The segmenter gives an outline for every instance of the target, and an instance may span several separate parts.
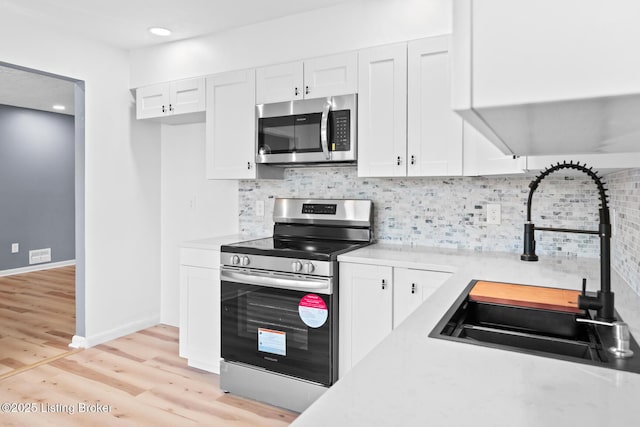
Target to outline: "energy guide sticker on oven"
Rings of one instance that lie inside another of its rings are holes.
[[[262,328],[258,328],[258,351],[265,352],[285,356],[286,356],[286,332]]]
[[[325,324],[328,317],[328,309],[323,299],[319,296],[315,294],[307,294],[300,300],[298,308],[299,315],[302,321],[308,326],[312,328],[318,328]]]

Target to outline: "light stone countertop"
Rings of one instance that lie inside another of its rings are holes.
[[[254,236],[238,234],[230,234],[232,235],[218,236],[213,236],[211,237],[181,242],[180,246],[181,248],[204,249],[220,251],[221,244],[222,245],[260,238],[260,236]]]
[[[592,259],[558,258],[541,256],[539,262],[521,262],[518,254],[490,253],[377,244],[339,256],[339,261],[454,272],[452,276],[418,309],[367,356],[303,413],[292,425],[296,427],[327,426],[491,426],[594,426],[637,425],[639,416],[635,407],[640,395],[640,375],[577,363],[431,338],[428,334],[472,279],[479,279],[575,289],[580,289],[582,277],[588,278],[589,290],[599,289],[599,261]],[[640,297],[614,272],[612,276],[612,287],[616,297],[616,308],[623,319],[629,324],[633,335],[640,338]]]

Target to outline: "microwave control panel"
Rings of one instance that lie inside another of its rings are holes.
[[[330,131],[331,138],[330,143],[330,151],[349,151],[351,147],[350,146],[350,110],[339,110],[330,112],[330,122],[331,126]]]

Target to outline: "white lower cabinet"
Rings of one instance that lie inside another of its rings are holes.
[[[188,359],[188,365],[211,372],[219,373],[220,351],[220,272],[219,267],[220,251],[201,249],[181,248],[180,253],[180,311],[179,352],[180,356]]]
[[[362,359],[396,327],[403,321],[446,280],[450,277],[451,273],[355,263],[340,263],[339,338],[339,377],[343,377],[350,369]]]
[[[431,295],[436,290],[451,276],[451,273],[438,271],[418,270],[402,268],[394,268],[393,321],[393,328],[397,327]]]
[[[339,377],[343,376],[348,371],[391,332],[393,323],[393,276],[392,267],[346,263],[340,263],[339,325]]]

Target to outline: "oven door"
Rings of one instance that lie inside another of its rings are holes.
[[[256,272],[232,268],[223,267],[221,271],[221,357],[228,362],[237,362],[329,386],[337,379],[337,347],[334,338],[337,326],[337,313],[334,307],[333,295],[325,292],[332,287],[332,278],[307,277],[287,274]]]

